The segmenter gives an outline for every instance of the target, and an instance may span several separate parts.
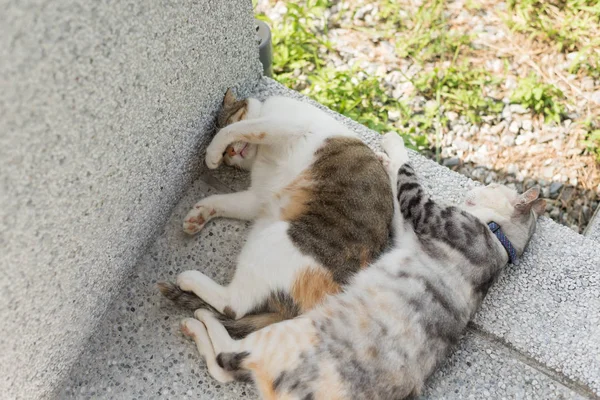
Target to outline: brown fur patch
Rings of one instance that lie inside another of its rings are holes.
[[[219,113],[217,117],[217,126],[221,128],[244,119],[246,117],[248,104],[246,100],[237,100],[231,91],[228,91],[224,99],[223,106]]]
[[[369,357],[373,358],[377,358],[379,354],[379,353],[376,347],[375,346],[371,346],[367,351]]]
[[[234,319],[236,318],[236,314],[230,306],[226,306],[223,310],[223,313],[227,318]]]
[[[297,219],[306,212],[307,209],[312,196],[312,181],[305,172],[303,173],[276,195],[279,198],[288,198],[288,204],[280,210],[280,217],[286,221],[292,221]]]
[[[366,334],[368,331],[370,326],[370,322],[368,318],[367,318],[362,314],[361,313],[359,323],[359,327],[361,331]]]
[[[277,395],[273,387],[273,380],[269,374],[265,370],[262,366],[255,362],[251,362],[246,366],[249,370],[253,371],[256,384],[258,388],[262,395],[263,399],[268,400],[277,400]]]
[[[241,136],[242,141],[252,142],[254,141],[255,142],[263,139],[266,137],[266,133],[264,132],[263,132],[256,134],[257,133],[252,133],[244,135]]]
[[[371,253],[367,247],[363,247],[360,253],[360,267],[363,268],[367,267],[369,263],[371,260]]]
[[[298,273],[292,287],[291,294],[293,299],[299,306],[302,312],[306,312],[322,302],[326,295],[331,294],[337,294],[340,290],[340,285],[334,281],[331,273],[327,270],[321,267],[313,268],[309,267]]]
[[[353,274],[366,267],[385,250],[388,244],[393,213],[393,197],[389,177],[376,155],[365,143],[355,138],[338,136],[327,139],[314,155],[314,160],[310,167],[302,174],[303,180],[293,182],[285,189],[291,194],[289,202],[284,209],[281,216],[290,223],[288,234],[298,249],[304,254],[310,255],[322,266],[330,271],[335,282],[345,285]],[[282,190],[282,201],[286,200],[285,194]]]

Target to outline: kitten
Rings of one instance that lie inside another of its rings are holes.
[[[420,393],[425,380],[456,343],[482,301],[493,281],[510,259],[514,262],[521,255],[535,230],[537,216],[543,213],[546,201],[538,198],[539,190],[534,188],[521,195],[499,184],[476,188],[469,193],[463,209],[439,204],[427,197],[408,161],[401,137],[392,133],[384,137],[383,146],[390,158],[384,161],[397,184],[397,212],[394,217],[395,247],[367,268],[355,275],[342,293],[330,297],[321,305],[297,318],[272,325],[251,334],[242,340],[233,340],[212,313],[200,310],[195,313],[197,319],[182,320],[182,331],[196,342],[199,352],[206,358],[210,374],[222,382],[252,378],[264,399],[401,399]]]
[[[252,98],[238,102],[229,90],[217,122],[222,127],[207,149],[206,164],[214,169],[224,160],[226,164],[251,170],[251,187],[243,192],[211,196],[198,202],[186,217],[183,226],[188,234],[198,233],[212,217],[225,217],[256,221],[239,256],[234,277],[229,285],[221,286],[199,271],[185,271],[177,277],[177,284],[162,283],[158,286],[165,296],[188,308],[207,308],[217,313],[231,335],[240,338],[271,323],[295,317],[320,304],[327,295],[338,293],[354,274],[371,263],[388,246],[393,212],[393,195],[389,176],[374,152],[340,123],[314,106],[285,97],[272,97],[263,102]]]

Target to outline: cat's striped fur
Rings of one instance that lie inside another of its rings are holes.
[[[521,255],[535,229],[537,215],[543,213],[545,201],[537,198],[538,190],[532,189],[521,196],[506,187],[496,185],[472,190],[463,209],[441,205],[426,196],[412,168],[406,163],[408,158],[401,139],[393,133],[384,137],[384,148],[392,159],[387,161],[390,174],[397,175],[397,196],[399,208],[394,220],[397,233],[395,248],[383,256],[370,267],[356,274],[343,292],[329,298],[320,306],[297,318],[272,325],[251,334],[242,340],[233,340],[212,313],[201,310],[196,313],[197,319],[187,319],[182,322],[182,331],[196,341],[199,351],[207,360],[210,373],[221,381],[252,378],[264,399],[402,399],[420,392],[426,379],[457,341],[480,304],[493,280],[508,262],[507,253],[485,224],[493,220],[498,223]]]

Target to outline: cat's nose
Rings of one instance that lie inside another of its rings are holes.
[[[233,147],[234,146],[228,146],[226,150],[228,156],[232,157],[236,155],[236,153]]]

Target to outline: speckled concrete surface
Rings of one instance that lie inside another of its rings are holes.
[[[505,348],[473,332],[468,332],[450,358],[429,380],[421,399],[457,400],[462,399],[523,399],[535,400],[546,399],[550,400],[569,399],[585,399],[589,397],[584,393],[579,394],[516,358]]]
[[[260,73],[250,0],[216,1],[97,2],[70,0],[60,2],[0,0],[0,173],[0,393],[2,398],[42,398],[66,372],[116,291],[145,248],[160,229],[191,180],[199,174],[198,148],[209,138],[215,112],[227,87],[237,85],[246,93],[255,85]]]
[[[457,351],[429,383],[424,397],[434,399],[504,398],[509,399],[566,399],[593,398],[598,391],[600,335],[598,331],[600,310],[598,288],[600,250],[596,243],[544,218],[529,251],[518,268],[511,267],[493,288],[476,320],[477,332],[468,334]],[[158,295],[152,284],[189,268],[199,268],[223,283],[231,276],[235,257],[243,242],[247,224],[235,221],[219,220],[212,222],[198,237],[191,239],[181,234],[181,219],[197,199],[214,191],[239,190],[247,186],[247,174],[223,167],[197,181],[176,208],[165,230],[129,279],[131,287],[119,296],[66,383],[59,398],[255,398],[256,394],[251,387],[239,384],[220,386],[208,377],[192,343],[180,335],[177,322],[185,313],[172,307]],[[411,159],[434,197],[457,203],[474,183],[415,154],[411,154]],[[298,96],[265,78],[256,89],[261,98],[276,93]],[[378,138],[366,128],[344,120],[368,142],[376,146]]]
[[[546,219],[540,222],[538,231],[522,264],[517,267],[510,266],[491,291],[489,301],[485,302],[475,320],[476,324],[536,360],[573,380],[588,386],[600,395],[600,246],[596,241],[574,233],[568,228]]]
[[[247,231],[248,223],[222,219],[212,221],[198,236],[191,238],[181,232],[181,221],[191,206],[202,197],[218,192],[223,192],[225,186],[214,180],[226,178],[229,186],[244,186],[248,181],[234,179],[241,174],[224,169],[212,177],[205,176],[194,184],[175,209],[165,229],[130,277],[131,286],[125,289],[112,306],[110,312],[88,345],[88,350],[74,367],[70,378],[56,398],[65,399],[158,399],[162,398],[175,399],[193,398],[210,399],[231,399],[258,398],[252,385],[239,384],[221,385],[210,377],[193,343],[179,332],[178,323],[182,318],[191,314],[176,308],[157,294],[154,283],[167,277],[173,278],[185,269],[196,268],[206,272],[219,282],[227,282],[233,274],[235,257],[239,252]],[[479,399],[483,398],[528,399],[580,399],[584,397],[513,357],[507,349],[471,331],[462,341],[456,352],[428,383],[422,399]]]
[[[179,332],[179,320],[193,315],[175,307],[159,295],[155,286],[157,281],[175,278],[177,274],[187,269],[202,269],[218,282],[225,283],[232,277],[236,257],[245,239],[248,224],[240,221],[221,219],[209,223],[203,231],[193,237],[184,234],[181,227],[184,216],[198,200],[208,195],[223,191],[206,184],[211,179],[202,179],[195,182],[175,208],[167,224],[155,243],[145,254],[128,279],[129,284],[111,306],[110,311],[87,346],[87,350],[75,365],[61,392],[54,396],[59,399],[132,399],[147,400],[159,398],[178,399],[188,398],[217,399],[257,398],[251,386],[242,384],[222,385],[211,378],[193,343]]]

